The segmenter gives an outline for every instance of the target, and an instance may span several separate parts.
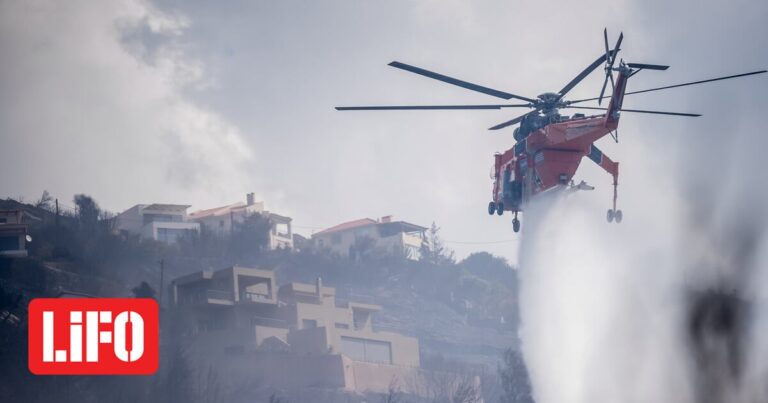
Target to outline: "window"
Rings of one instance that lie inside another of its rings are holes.
[[[387,342],[367,339],[348,337],[341,337],[342,347],[342,353],[350,358],[354,360],[378,363],[392,364],[391,347],[391,343]]]
[[[289,233],[289,228],[287,224],[283,223],[276,223],[275,225],[275,229],[276,235],[283,237],[288,237]]]
[[[10,236],[0,236],[0,251],[18,250],[20,249],[19,240],[19,236],[15,235]]]
[[[148,213],[143,215],[143,221],[145,225],[152,222],[182,222],[182,215],[162,214],[154,214]]]
[[[317,322],[316,320],[308,319],[303,319],[302,322],[302,328],[305,329],[312,328],[316,328],[317,326]]]
[[[191,230],[187,229],[165,228],[157,228],[157,240],[167,243],[176,243],[177,239],[187,234]]]

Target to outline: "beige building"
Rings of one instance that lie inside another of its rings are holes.
[[[189,205],[165,204],[156,203],[151,205],[139,204],[119,214],[116,218],[116,228],[120,231],[136,234],[148,239],[152,239],[167,243],[175,243],[177,238],[199,230],[199,223],[188,221],[187,212]]]
[[[396,333],[375,331],[372,326],[372,316],[382,308],[377,305],[356,303],[336,304],[335,288],[324,286],[318,278],[316,284],[288,283],[276,289],[274,275],[271,271],[236,266],[213,272],[205,271],[191,274],[173,280],[170,285],[172,309],[193,344],[193,349],[205,364],[214,364],[221,372],[235,376],[256,376],[286,387],[321,386],[360,391],[371,390],[385,391],[392,377],[411,377],[419,371],[419,345],[417,339]]]
[[[371,246],[375,249],[387,253],[402,253],[414,260],[419,258],[419,253],[424,234],[427,228],[403,221],[393,221],[391,216],[386,216],[376,220],[365,218],[340,224],[326,229],[312,235],[313,244],[319,248],[325,248],[344,256],[350,256],[357,252],[356,247],[367,240],[371,242]]]
[[[202,225],[208,230],[220,235],[231,233],[233,226],[237,223],[242,223],[248,215],[255,214],[261,214],[267,217],[271,223],[271,227],[269,235],[269,248],[273,250],[281,248],[293,249],[292,218],[265,210],[264,206],[264,202],[255,202],[253,193],[246,194],[246,203],[240,202],[229,205],[193,212],[189,219]]]

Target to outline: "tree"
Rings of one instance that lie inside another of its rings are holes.
[[[354,243],[350,245],[349,252],[349,256],[351,260],[369,261],[375,251],[376,241],[372,237],[368,236],[360,236],[355,239]]]
[[[154,401],[163,402],[195,402],[194,389],[194,377],[195,373],[184,348],[182,348],[178,341],[174,341],[166,350],[166,354],[164,358],[165,362],[161,363],[160,370],[154,378],[155,382],[153,393]]]
[[[246,216],[243,221],[239,223],[235,223],[232,233],[233,254],[238,258],[259,256],[260,252],[269,247],[269,234],[272,229],[272,222],[267,216],[257,213]]]
[[[398,384],[398,380],[396,376],[394,376],[390,381],[387,392],[381,396],[380,403],[399,403],[403,400],[401,398],[403,394],[400,389]]]
[[[150,298],[155,299],[156,292],[146,281],[142,281],[138,286],[132,288],[132,292],[135,298]]]
[[[488,280],[497,281],[502,282],[515,290],[517,289],[517,271],[509,264],[505,258],[493,255],[487,252],[476,252],[471,254],[459,263],[460,267],[468,272]]]
[[[522,353],[509,347],[504,353],[503,358],[503,364],[498,370],[501,381],[503,392],[500,401],[503,403],[534,403],[529,376]]]
[[[44,190],[39,200],[35,202],[34,206],[38,208],[39,208],[50,211],[54,209],[51,203],[53,199],[50,195],[47,190]]]
[[[480,378],[467,368],[454,368],[441,368],[436,370],[424,371],[410,380],[410,387],[416,394],[424,397],[427,402],[434,403],[478,403],[482,401],[482,396],[479,382]]]
[[[420,261],[426,262],[432,264],[438,265],[451,264],[455,263],[454,252],[444,246],[444,243],[439,234],[440,228],[433,222],[430,228],[425,235],[420,250]]]
[[[74,202],[76,206],[76,212],[79,223],[82,229],[93,232],[97,226],[101,212],[101,210],[95,200],[90,196],[83,194],[78,194],[74,196]]]

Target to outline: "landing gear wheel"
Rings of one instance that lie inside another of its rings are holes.
[[[520,228],[520,222],[516,217],[512,222],[513,226],[513,230],[515,233],[519,232]]]
[[[493,215],[495,213],[496,209],[496,204],[494,201],[490,201],[488,205],[488,211],[489,215]]]
[[[613,222],[615,214],[614,210],[610,209],[609,209],[606,216],[607,220],[609,223]]]
[[[499,202],[496,206],[496,211],[497,215],[501,216],[504,212],[504,206],[503,202]]]
[[[623,218],[623,214],[621,210],[616,210],[614,214],[615,222],[617,223],[621,223]]]

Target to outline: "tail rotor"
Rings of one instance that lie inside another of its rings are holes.
[[[623,31],[620,35],[612,52],[609,48],[607,32],[607,27],[604,31],[604,46],[606,54],[605,61],[606,59],[605,72],[606,76],[602,87],[600,95],[598,99],[598,104],[601,104],[602,99],[604,96],[605,90],[607,86],[609,79],[612,85],[612,89],[616,86],[613,77],[613,66],[617,58],[617,55],[620,49],[620,46],[623,39]]]

